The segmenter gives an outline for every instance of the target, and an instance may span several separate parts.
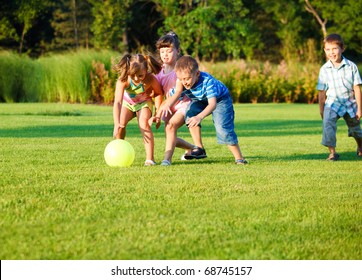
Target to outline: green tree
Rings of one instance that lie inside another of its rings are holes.
[[[5,41],[10,42],[16,42],[18,46],[18,51],[20,54],[23,52],[24,46],[26,40],[26,36],[30,30],[31,30],[41,14],[42,14],[48,5],[48,1],[36,0],[16,0],[14,1],[1,1],[0,5],[2,9],[0,13],[0,41]]]
[[[102,1],[94,0],[89,0],[92,5],[92,14],[94,18],[91,28],[94,36],[93,43],[95,47],[101,49],[101,48],[118,50],[123,51],[128,43],[126,34],[127,24],[129,17],[128,10],[130,5],[132,1],[128,0],[106,0]]]
[[[173,30],[179,35],[182,40],[183,49],[198,59],[214,60],[222,58],[238,58],[242,56],[248,58],[252,58],[253,54],[253,49],[260,44],[259,35],[253,27],[251,22],[247,17],[248,11],[243,5],[241,1],[223,0],[203,0],[199,1],[180,1],[177,7],[174,1],[165,1],[167,4],[163,14],[165,17],[164,25],[166,30]],[[162,7],[163,2],[157,4]],[[170,8],[174,9],[173,13]]]
[[[362,1],[346,0],[331,0],[327,2],[322,0],[311,0],[307,1],[315,8],[316,13],[314,16],[318,22],[318,16],[325,21],[325,32],[321,33],[324,37],[327,33],[339,33],[343,37],[347,44],[349,49],[360,54],[362,53],[362,19],[359,14],[362,9]]]
[[[51,24],[54,30],[54,37],[52,49],[76,49],[80,47],[88,48],[90,45],[90,25],[93,20],[91,16],[91,6],[87,0],[61,0],[54,4],[53,20]]]
[[[301,49],[303,40],[300,35],[303,28],[303,20],[301,12],[303,9],[298,0],[282,0],[278,1],[260,0],[256,0],[274,20],[277,26],[277,31],[276,33],[281,42],[281,53],[283,57],[286,61],[290,61],[298,59]]]
[[[19,40],[19,36],[17,35],[15,27],[13,25],[7,17],[2,17],[0,20],[0,41],[4,40],[8,40],[8,39],[12,40],[17,41]]]

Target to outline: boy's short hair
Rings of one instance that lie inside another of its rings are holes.
[[[333,33],[335,34],[330,34],[325,37],[323,42],[323,46],[325,46],[326,43],[332,43],[336,44],[342,49],[346,48],[345,47],[342,37],[338,34]]]
[[[191,74],[195,74],[199,69],[197,61],[192,57],[187,55],[185,55],[178,59],[175,66],[175,72],[180,71],[188,70]]]

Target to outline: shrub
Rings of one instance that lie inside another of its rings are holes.
[[[112,77],[110,77],[110,72],[106,70],[105,66],[102,62],[94,61],[92,63],[92,69],[90,73],[91,89],[91,102],[96,103],[102,103],[109,104],[113,102],[114,96],[114,83]]]
[[[92,68],[92,61],[98,61],[103,64],[105,68],[110,69],[112,57],[116,56],[116,53],[107,51],[101,52],[83,50],[79,52],[53,55],[33,60],[27,57],[8,52],[4,52],[0,53],[0,102],[34,102],[38,101],[45,102],[76,102],[85,103],[91,100],[91,80],[90,75]],[[107,95],[104,100],[109,103],[110,95],[109,90],[104,93]],[[109,86],[112,82],[113,81],[109,81]]]
[[[84,51],[53,55],[33,60],[25,56],[21,56],[7,52],[0,53],[0,102],[58,102],[103,103],[110,104],[113,100],[116,75],[111,70],[113,59],[119,54],[109,51]],[[315,88],[317,82],[320,65],[313,63],[306,64],[281,62],[278,66],[267,61],[263,63],[255,61],[233,60],[231,61],[214,63],[208,62],[200,62],[200,70],[208,72],[221,81],[228,87],[234,102],[247,103],[270,102],[286,102],[313,103],[317,102],[317,92]]]
[[[241,60],[239,61],[234,61],[215,63],[203,63],[200,69],[208,72],[223,82],[229,89],[234,102],[247,103],[270,102],[285,102],[292,103],[296,102],[305,103],[313,103],[317,102],[317,94],[315,87],[317,82],[320,65],[314,64],[303,65],[296,63],[287,64],[284,60],[278,65],[273,65],[268,61],[262,63],[253,61],[247,62]]]

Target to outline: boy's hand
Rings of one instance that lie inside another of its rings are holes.
[[[359,120],[361,119],[362,114],[361,110],[362,112],[362,110],[358,109],[356,115],[356,119]]]
[[[193,127],[197,126],[201,123],[202,119],[201,117],[195,116],[190,118],[189,117],[187,124],[188,127]]]

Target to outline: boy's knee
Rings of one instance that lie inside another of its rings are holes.
[[[355,126],[357,127],[350,127],[348,131],[348,136],[350,137],[362,139],[362,130],[360,126]]]

